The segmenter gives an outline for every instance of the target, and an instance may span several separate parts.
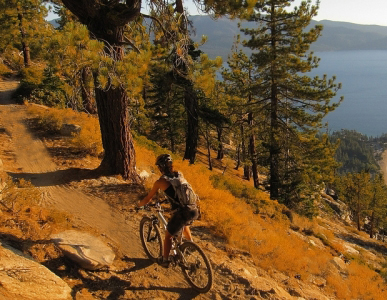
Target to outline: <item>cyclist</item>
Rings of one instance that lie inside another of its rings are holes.
[[[169,255],[172,245],[172,237],[179,234],[182,229],[184,235],[188,240],[192,241],[192,236],[188,225],[198,218],[199,214],[198,209],[196,205],[181,205],[179,200],[173,187],[169,181],[163,177],[168,176],[166,177],[172,178],[177,177],[179,173],[174,170],[172,158],[169,154],[163,154],[158,156],[155,163],[158,167],[162,175],[154,184],[150,192],[136,205],[139,207],[145,205],[151,201],[153,196],[157,193],[158,190],[162,190],[167,196],[169,200],[173,214],[168,223],[167,230],[165,234],[163,254],[158,260],[158,262],[162,267],[168,268],[170,263]]]

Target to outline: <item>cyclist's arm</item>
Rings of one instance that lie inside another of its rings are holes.
[[[143,206],[147,204],[151,201],[153,196],[156,194],[160,187],[160,183],[158,179],[154,184],[151,190],[148,194],[148,195],[143,198],[137,205],[137,207],[139,207]]]

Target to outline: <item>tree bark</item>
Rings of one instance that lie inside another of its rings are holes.
[[[360,205],[360,193],[358,190],[357,195],[357,209],[356,216],[357,228],[359,232],[361,230],[360,221],[360,216],[361,212]]]
[[[370,238],[373,238],[374,236],[374,224],[375,220],[374,215],[374,211],[372,211],[370,223]]]
[[[241,125],[241,144],[242,160],[244,163],[244,168],[243,166],[244,172],[244,178],[248,181],[250,181],[250,177],[251,173],[250,171],[250,167],[245,164],[246,162],[246,151],[245,140],[244,131],[244,127],[245,126]]]
[[[206,136],[205,137],[207,144],[208,159],[209,169],[210,170],[212,171],[213,170],[211,157],[211,153],[210,138],[210,132],[209,134],[208,129],[206,129],[206,134],[205,132]]]
[[[22,51],[23,53],[24,65],[25,67],[29,67],[31,65],[30,50],[26,37],[26,34],[25,29],[23,23],[23,13],[19,10],[21,9],[17,8],[18,14],[19,26],[19,30],[21,34]]]
[[[101,163],[100,169],[107,174],[120,174],[126,179],[138,180],[138,176],[136,172],[136,168],[135,151],[129,125],[128,106],[128,98],[125,91],[120,87],[116,88],[111,88],[107,91],[97,88],[96,91],[96,97],[103,147],[105,151],[104,157]]]
[[[199,114],[198,101],[197,96],[192,86],[192,83],[188,83],[190,87],[185,89],[185,106],[187,113],[187,122],[186,143],[186,147],[185,151],[184,158],[189,160],[192,165],[195,161],[195,159],[197,150],[199,134]]]
[[[217,159],[220,160],[224,158],[224,150],[223,146],[222,139],[223,128],[219,126],[219,127],[215,128],[217,129],[218,143]]]
[[[241,147],[239,143],[236,150],[236,163],[235,170],[238,170],[240,165],[240,149]]]
[[[93,75],[91,71],[90,67],[83,67],[81,71],[81,90],[82,100],[83,106],[86,111],[91,114],[96,114],[97,112],[95,102],[93,96],[93,92],[92,88],[90,84],[93,80]]]
[[[259,187],[259,182],[258,169],[256,157],[255,142],[255,137],[253,133],[250,134],[249,143],[249,148],[250,158],[252,165],[252,170],[254,187],[257,188]],[[252,129],[253,123],[253,115],[254,114],[250,113],[248,115],[248,120],[250,128]]]

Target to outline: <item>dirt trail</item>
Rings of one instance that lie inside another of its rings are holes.
[[[53,205],[58,209],[63,210],[93,227],[110,237],[125,249],[124,253],[130,257],[141,251],[140,245],[132,242],[139,239],[131,229],[129,232],[124,216],[120,212],[113,209],[101,199],[87,195],[63,185],[57,185],[60,180],[63,173],[57,169],[42,141],[31,134],[25,124],[26,116],[26,110],[25,106],[14,104],[10,101],[11,92],[0,93],[0,122],[12,139],[15,146],[15,153],[16,159],[24,178],[29,179],[33,184],[41,189],[44,196],[42,205]],[[14,177],[18,174],[12,174]]]
[[[20,173],[8,173],[14,177],[22,177],[27,179],[42,191],[42,205],[55,207],[68,213],[81,223],[83,222],[96,229],[102,234],[114,241],[120,248],[121,253],[127,256],[131,263],[130,268],[133,272],[133,279],[127,289],[137,293],[135,297],[161,297],[171,299],[183,298],[191,299],[197,295],[188,286],[181,274],[173,270],[161,271],[159,266],[149,264],[141,246],[138,234],[138,217],[126,216],[120,211],[109,206],[104,200],[81,192],[62,183],[61,177],[66,173],[62,170],[58,170],[41,140],[33,136],[26,124],[27,114],[25,105],[18,105],[12,102],[11,97],[19,82],[11,81],[9,82],[0,82],[0,127],[10,136],[15,147],[13,150]]]

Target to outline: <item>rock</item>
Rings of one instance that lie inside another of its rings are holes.
[[[79,134],[81,130],[81,126],[73,124],[63,124],[60,130],[60,134],[66,136],[71,136]]]
[[[312,279],[312,283],[321,288],[326,286],[327,282],[324,278],[317,276],[316,277]]]
[[[338,257],[334,257],[332,260],[332,262],[337,268],[338,269],[342,272],[347,270],[347,267],[345,263],[342,259]]]
[[[139,175],[142,180],[144,180],[148,178],[149,178],[150,175],[147,171],[143,170],[142,170]]]
[[[360,252],[351,246],[346,243],[344,244],[345,252],[352,255],[360,255]]]
[[[83,269],[94,270],[109,266],[114,262],[115,255],[111,248],[106,245],[99,239],[87,233],[71,230],[70,230],[57,234],[51,236],[51,240],[62,250],[65,256],[79,264]]]
[[[351,214],[349,210],[347,205],[339,200],[334,200],[333,198],[324,196],[324,194],[322,194],[323,199],[337,214],[342,220],[346,221],[350,221],[351,217]]]
[[[327,188],[326,187],[325,193],[330,196],[333,200],[338,200],[338,197],[336,193],[333,189]]]
[[[45,267],[34,260],[30,257],[15,249],[7,245],[0,245],[0,298],[6,300],[13,300],[17,299],[30,300],[50,299],[55,300],[65,300],[72,299],[71,294],[72,290],[64,281]]]
[[[227,261],[222,264],[219,267],[222,271],[234,277],[235,281],[246,286],[247,290],[245,292],[251,295],[258,295],[263,298],[278,299],[294,299],[291,295],[278,285],[278,283],[274,280],[258,276],[256,269],[252,267],[244,266],[242,269],[238,263],[236,263]]]

